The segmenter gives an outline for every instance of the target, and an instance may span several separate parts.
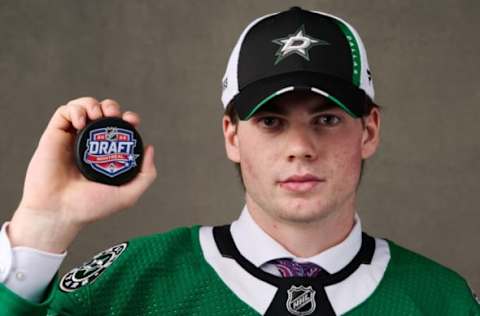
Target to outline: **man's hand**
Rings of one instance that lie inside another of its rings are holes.
[[[151,184],[156,176],[153,146],[146,146],[141,171],[131,182],[121,186],[111,186],[87,180],[78,170],[74,160],[74,143],[77,132],[85,126],[89,120],[93,120],[108,116],[120,117],[138,128],[139,116],[135,113],[129,111],[122,113],[118,103],[108,99],[100,102],[90,96],[70,101],[67,105],[60,106],[55,112],[41,138],[27,170],[22,198],[9,226],[8,233],[13,246],[26,246],[46,251],[59,253],[67,249],[81,229],[87,224],[108,216],[118,211],[132,206]]]

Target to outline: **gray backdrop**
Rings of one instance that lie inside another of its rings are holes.
[[[145,142],[155,144],[158,179],[135,207],[87,228],[73,245],[61,271],[71,268],[111,244],[136,236],[160,232],[180,225],[225,223],[236,218],[243,204],[242,191],[232,164],[226,158],[221,130],[220,83],[228,56],[243,28],[256,17],[295,5],[333,13],[350,21],[360,32],[367,48],[379,105],[383,106],[382,142],[379,153],[368,162],[360,197],[359,209],[366,232],[392,239],[402,245],[424,254],[457,271],[468,279],[474,289],[480,292],[479,203],[480,146],[478,141],[480,110],[479,69],[480,42],[478,38],[480,6],[479,0],[425,1],[401,0],[247,1],[12,1],[0,1],[0,199],[0,222],[8,220],[20,200],[25,170],[41,133],[56,107],[80,96],[117,99],[126,109],[137,111],[142,117],[141,131]]]

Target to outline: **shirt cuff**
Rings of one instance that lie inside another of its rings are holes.
[[[7,231],[9,222],[5,222],[0,231],[0,283],[2,283],[9,289],[21,297],[29,301],[37,303],[40,302],[49,284],[57,272],[67,254],[67,251],[61,254],[51,253],[28,247],[21,246],[12,248]]]

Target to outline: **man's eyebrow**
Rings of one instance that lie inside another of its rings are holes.
[[[276,103],[272,102],[270,103],[265,105],[259,109],[258,110],[255,114],[265,113],[269,113],[283,115],[287,115],[291,110],[291,108],[287,106],[278,106]],[[329,103],[322,103],[318,104],[314,107],[313,107],[309,110],[309,114],[313,114],[330,110],[336,108],[338,108],[338,106],[332,103],[328,102]]]

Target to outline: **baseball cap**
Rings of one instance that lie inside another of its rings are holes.
[[[230,56],[225,74],[222,81],[222,102],[225,109],[232,100],[240,120],[248,120],[261,106],[280,94],[298,89],[308,90],[322,95],[354,117],[365,115],[367,99],[374,100],[374,89],[365,48],[357,31],[345,21],[330,14],[316,11],[304,10],[298,7],[293,7],[288,10],[263,16],[250,23],[241,34]]]

